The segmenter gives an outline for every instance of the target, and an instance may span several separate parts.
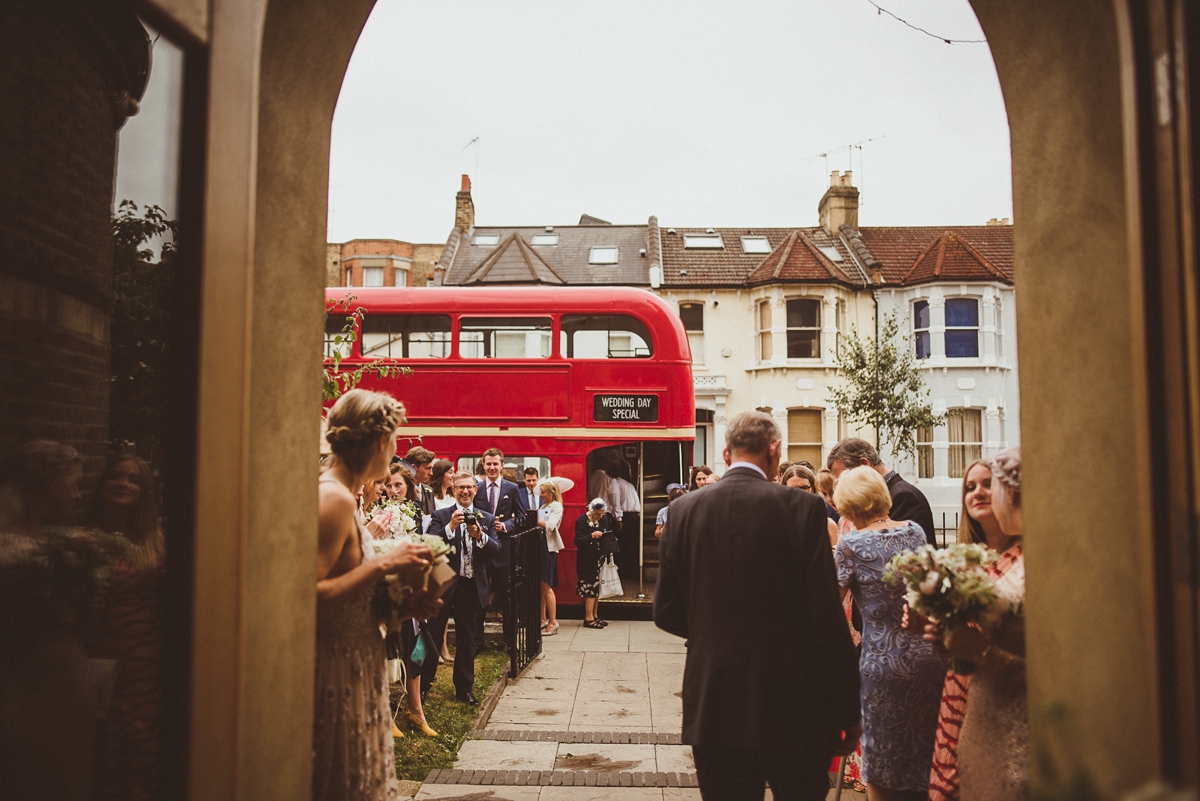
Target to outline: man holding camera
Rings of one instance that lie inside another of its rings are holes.
[[[494,516],[472,506],[477,490],[474,475],[461,470],[455,474],[452,485],[455,505],[434,512],[427,533],[442,537],[456,550],[448,556],[450,566],[458,575],[457,581],[444,597],[444,606],[430,627],[434,642],[440,643],[448,620],[452,615],[455,623],[457,645],[454,663],[453,677],[457,699],[474,706],[479,703],[473,693],[475,673],[475,655],[484,644],[481,637],[483,610],[487,606],[490,589],[489,574],[500,547],[494,529]],[[429,691],[423,676],[423,694]]]

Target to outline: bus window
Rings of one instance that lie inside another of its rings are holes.
[[[406,315],[368,314],[362,320],[361,349],[364,358],[421,359],[435,359],[446,358],[450,355],[451,343],[451,323],[449,315]]]
[[[347,315],[334,312],[331,316],[327,316],[325,324],[324,358],[331,359],[339,351],[342,358],[349,358],[352,343],[342,331],[347,322]],[[334,341],[338,337],[343,337],[343,341],[339,344]]]
[[[642,322],[632,317],[623,315],[562,315],[561,348],[565,358],[590,359],[621,358],[649,358],[653,353],[649,331]]]
[[[465,358],[538,359],[549,358],[551,349],[551,318],[529,317],[502,317],[498,318],[462,318],[460,326],[460,357]]]

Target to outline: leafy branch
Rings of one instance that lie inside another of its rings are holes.
[[[877,445],[881,450],[888,444],[896,456],[916,455],[916,434],[920,428],[944,425],[947,416],[933,414],[929,407],[929,392],[917,367],[909,337],[900,333],[900,326],[896,313],[885,316],[878,342],[869,337],[860,337],[856,329],[852,329],[835,361],[846,382],[846,386],[829,388],[828,400],[844,413],[849,422],[872,425],[877,433]]]
[[[411,368],[399,365],[394,359],[375,359],[352,370],[342,371],[341,364],[353,347],[367,310],[360,306],[351,308],[355,295],[349,294],[339,299],[328,301],[326,308],[326,320],[333,314],[346,314],[345,322],[339,333],[326,340],[326,354],[323,360],[323,400],[334,400],[357,387],[364,377],[368,375],[383,378],[393,375],[411,375]]]

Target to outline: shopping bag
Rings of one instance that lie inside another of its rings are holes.
[[[621,596],[623,592],[618,570],[614,560],[611,556],[601,565],[600,578],[600,586],[598,598],[602,599]]]

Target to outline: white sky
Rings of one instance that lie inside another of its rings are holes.
[[[582,3],[535,0],[379,0],[351,61],[334,119],[331,161],[329,239],[392,238],[414,242],[443,242],[452,226],[461,173],[471,174],[477,225],[574,224],[583,212],[617,223],[643,223],[653,213],[664,226],[814,226],[829,170],[850,168],[848,144],[879,137],[852,155],[856,183],[862,191],[860,225],[982,224],[992,217],[1012,217],[1008,126],[996,73],[987,44],[945,44],[878,13],[868,0],[742,0],[736,3],[710,0]],[[967,0],[877,0],[881,7],[948,39],[984,38]]]

